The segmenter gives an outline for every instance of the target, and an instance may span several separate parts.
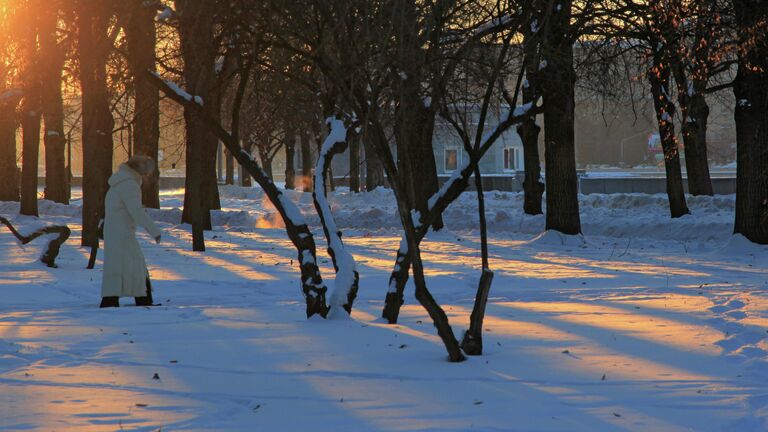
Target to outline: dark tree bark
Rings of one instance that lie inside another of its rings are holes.
[[[295,174],[295,169],[294,165],[295,157],[295,137],[291,136],[289,133],[285,143],[285,189],[296,189]]]
[[[709,108],[705,98],[705,93],[708,76],[688,78],[686,72],[682,59],[674,59],[672,70],[677,88],[678,101],[681,113],[681,130],[683,138],[685,159],[687,175],[688,190],[691,195],[713,195],[712,185],[710,175],[707,152],[707,142],[706,137]]]
[[[350,170],[349,179],[349,187],[351,192],[360,193],[360,134],[351,134],[348,136],[349,142],[349,166]]]
[[[63,47],[57,41],[57,26],[58,10],[54,7],[40,9],[40,27],[39,42],[41,51],[45,54],[42,60],[42,80],[41,84],[42,92],[41,99],[45,130],[44,136],[45,154],[45,198],[52,201],[65,204],[69,203],[70,183],[67,171],[65,154],[66,146],[64,123],[62,88],[62,71],[65,59]]]
[[[541,129],[536,122],[536,115],[527,117],[517,128],[517,132],[521,139],[523,145],[524,169],[524,180],[523,184],[524,198],[524,213],[531,215],[543,214],[542,205],[542,198],[545,188],[541,178],[541,165],[538,142],[539,133]],[[537,77],[538,67],[540,63],[539,44],[534,34],[526,34],[523,42],[525,74],[526,80],[522,89],[522,104],[533,103],[538,97],[538,81]]]
[[[487,226],[485,212],[485,205],[481,173],[479,165],[476,165],[474,169],[475,184],[477,190],[478,204],[479,224],[481,240],[481,248],[482,270],[470,319],[470,327],[464,334],[461,344],[462,350],[468,355],[482,355],[483,350],[482,333],[483,323],[490,290],[493,277],[493,273],[490,269],[489,264],[489,259],[487,235]]]
[[[21,95],[21,90],[8,90],[0,92],[0,201],[19,201],[19,179],[17,174],[16,153],[16,137],[17,121],[16,108],[19,102]]]
[[[395,95],[398,106],[396,110],[394,130],[397,149],[397,163],[398,175],[404,182],[404,197],[412,208],[423,214],[428,211],[427,201],[439,190],[439,185],[432,141],[436,116],[436,111],[424,102],[423,90],[424,76],[427,70],[427,55],[418,32],[416,3],[402,0],[398,4],[399,15],[395,18],[401,22],[398,38],[398,65],[404,77],[396,81]],[[440,230],[443,226],[442,216],[432,223],[433,229]]]
[[[674,103],[669,99],[670,68],[665,58],[664,49],[660,42],[654,48],[653,66],[647,74],[651,89],[661,142],[664,154],[667,192],[670,208],[671,217],[676,218],[690,213],[687,207],[683,185],[679,151],[673,119],[675,112]]]
[[[578,197],[578,181],[576,169],[574,130],[575,86],[576,76],[573,63],[573,39],[571,33],[571,18],[572,0],[558,2],[558,8],[552,11],[549,24],[545,27],[542,42],[542,61],[539,66],[540,88],[544,105],[545,160],[546,180],[546,229],[558,231],[565,234],[573,235],[581,233]]]
[[[737,187],[734,232],[743,235],[751,241],[760,244],[768,244],[768,3],[758,0],[735,0],[734,5],[736,23],[739,36],[739,50],[738,69],[734,84],[734,93],[736,100],[735,118],[737,137]]]
[[[690,195],[714,195],[710,174],[707,151],[707,142],[706,138],[709,109],[703,93],[695,93],[688,101],[685,112],[683,112],[682,129],[687,177],[688,188]]]
[[[159,146],[159,90],[149,83],[143,71],[156,71],[156,56],[155,52],[156,38],[155,18],[157,11],[157,5],[143,0],[131,0],[128,10],[128,15],[125,28],[128,63],[132,73],[135,97],[134,128],[134,154],[148,156],[157,161]],[[142,202],[145,207],[154,208],[159,208],[159,164],[156,164],[156,170],[149,176],[144,178],[142,185]]]
[[[21,120],[23,147],[22,173],[21,186],[21,200],[20,213],[24,215],[38,216],[37,188],[38,186],[38,169],[41,121],[39,98],[38,90],[27,87],[25,90],[25,99],[22,104],[21,115]]]
[[[310,137],[308,133],[302,132],[300,135],[300,145],[302,165],[302,190],[306,192],[310,192],[313,190],[312,183],[312,172],[313,160],[310,143]]]
[[[38,180],[38,168],[41,121],[41,57],[37,45],[37,37],[39,33],[39,19],[35,16],[34,3],[30,3],[26,12],[33,14],[30,24],[25,28],[21,37],[23,64],[21,74],[23,82],[24,94],[20,112],[20,122],[22,130],[22,149],[23,153],[22,166],[20,214],[38,216],[37,192]]]
[[[71,231],[66,225],[53,225],[40,228],[36,230],[28,235],[23,235],[16,230],[7,218],[0,217],[0,223],[6,226],[18,240],[21,245],[24,245],[43,235],[52,234],[59,234],[56,238],[50,239],[46,247],[45,251],[41,254],[40,261],[44,263],[49,267],[56,268],[55,260],[60,250],[61,245],[69,238]]]
[[[176,0],[175,4],[179,25],[181,51],[184,62],[184,80],[190,93],[200,98],[197,103],[202,109],[192,109],[187,105],[183,106],[186,129],[186,171],[184,209],[181,220],[192,225],[193,251],[205,251],[203,232],[210,225],[210,191],[209,178],[212,174],[215,181],[215,149],[217,141],[202,119],[203,114],[219,118],[212,92],[215,83],[214,64],[217,47],[213,45],[214,17],[212,3],[189,0]],[[214,170],[210,172],[211,164]]]
[[[364,137],[362,138],[365,157],[366,174],[365,183],[365,187],[366,191],[371,191],[378,187],[383,187],[385,184],[385,178],[383,166],[371,143],[370,139]]]
[[[234,159],[231,153],[227,150],[225,150],[225,172],[226,170],[225,179],[225,184],[230,185],[234,185]]]
[[[82,91],[82,134],[83,160],[87,161],[83,168],[83,175],[82,246],[97,247],[99,241],[98,232],[99,221],[104,218],[104,200],[108,187],[107,181],[112,171],[113,146],[112,133],[114,122],[110,109],[109,96],[106,80],[106,66],[112,43],[108,35],[108,25],[113,12],[111,4],[107,2],[93,2],[81,0],[77,3],[77,13],[81,87]]]

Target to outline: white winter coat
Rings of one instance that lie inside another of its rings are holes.
[[[145,260],[135,236],[136,225],[142,226],[154,239],[161,234],[160,230],[144,211],[141,204],[141,175],[123,163],[116,173],[112,175],[108,181],[110,187],[106,195],[105,204],[104,243],[104,259],[102,289],[102,296],[142,297],[146,295],[146,279],[148,275]]]

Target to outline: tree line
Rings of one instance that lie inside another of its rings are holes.
[[[42,124],[45,150],[45,198],[66,204],[70,195],[62,89],[76,87],[80,100],[83,170],[83,247],[98,242],[97,228],[113,160],[117,88],[128,107],[125,122],[131,129],[131,152],[158,158],[161,98],[171,100],[183,110],[186,169],[183,221],[191,225],[193,251],[205,251],[204,231],[211,229],[210,210],[220,208],[216,169],[217,147],[226,147],[226,182],[233,183],[236,163],[243,171],[242,184],[255,180],[277,210],[296,249],[308,316],[351,312],[360,278],[325,197],[333,183],[329,162],[349,149],[350,187],[356,191],[386,184],[393,190],[403,231],[382,314],[389,322],[396,323],[408,275],[413,277],[417,298],[433,320],[453,362],[482,350],[482,318],[493,274],[489,267],[480,162],[505,131],[517,130],[524,147],[524,212],[546,215],[546,229],[572,235],[581,234],[574,126],[578,92],[610,104],[651,102],[663,150],[671,218],[688,214],[680,156],[683,147],[690,194],[713,195],[707,155],[708,96],[732,91],[737,142],[737,189],[734,231],[757,243],[768,244],[768,5],[758,0],[666,0],[654,2],[631,0],[437,0],[418,2],[407,0],[27,0],[0,4],[0,200],[21,200],[21,213],[37,215],[37,166]],[[443,310],[428,290],[419,245],[430,230],[443,227],[442,213],[473,181],[478,199],[482,270],[469,332],[458,342]],[[329,299],[317,262],[316,242],[303,216],[273,180],[272,161],[280,150],[286,154],[286,187],[312,191],[337,277]],[[462,143],[467,159],[441,187],[432,148],[437,124],[448,124]],[[159,207],[157,171],[143,186],[144,206]],[[16,130],[22,134],[21,180],[16,178]],[[302,172],[293,170],[298,147]]]

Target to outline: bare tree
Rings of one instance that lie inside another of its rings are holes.
[[[61,3],[57,0],[39,9],[40,26],[39,31],[39,46],[42,54],[41,67],[41,104],[45,127],[44,137],[45,151],[45,198],[51,201],[68,204],[70,193],[70,181],[66,168],[65,148],[66,140],[64,129],[64,112],[62,86],[63,82],[63,68],[66,57],[66,46],[70,44],[68,39],[61,36],[58,24],[61,8]]]
[[[104,200],[108,186],[107,182],[112,170],[113,143],[112,134],[114,123],[110,108],[106,66],[109,55],[113,45],[113,37],[108,31],[114,12],[112,2],[93,2],[85,0],[76,0],[75,6],[78,34],[78,45],[82,102],[82,138],[83,160],[89,161],[83,166],[83,175],[82,246],[98,247],[98,225],[104,214]]]
[[[738,36],[738,70],[734,83],[734,94],[737,100],[735,114],[737,137],[737,189],[735,223],[734,232],[743,235],[755,243],[768,244],[768,3],[757,0],[733,0],[733,9],[736,33]]]
[[[20,113],[20,122],[22,130],[22,147],[23,155],[21,189],[21,199],[20,214],[38,216],[37,190],[38,182],[38,166],[42,107],[41,98],[41,64],[42,58],[37,42],[40,24],[39,15],[34,12],[41,6],[38,1],[28,0],[22,7],[25,14],[29,16],[30,20],[21,31],[20,37],[23,61],[21,74],[24,92]]]
[[[156,57],[155,48],[157,41],[157,34],[155,24],[155,17],[160,6],[160,1],[131,0],[122,5],[121,10],[127,46],[127,60],[131,72],[133,91],[135,99],[132,122],[134,129],[134,153],[138,155],[145,155],[157,160],[159,147],[159,90],[146,80],[144,70],[156,71]],[[159,208],[159,168],[156,167],[155,172],[142,182],[142,202],[145,207]]]

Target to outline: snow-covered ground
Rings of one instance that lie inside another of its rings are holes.
[[[542,233],[544,218],[523,216],[520,194],[488,192],[491,266],[495,273],[484,334],[485,355],[450,364],[428,318],[409,293],[398,325],[387,325],[378,319],[400,234],[392,198],[384,189],[365,194],[335,193],[329,199],[361,275],[359,299],[351,320],[306,319],[292,248],[260,190],[222,187],[222,211],[214,213],[215,230],[206,234],[207,253],[191,253],[189,228],[179,224],[182,191],[164,192],[162,210],[148,211],[164,228],[164,242],[157,246],[143,233],[141,237],[160,307],[138,308],[127,298],[120,309],[98,310],[101,269],[85,270],[88,252],[79,248],[79,207],[40,202],[42,220],[68,224],[74,231],[58,258],[59,269],[50,269],[36,261],[43,245],[40,239],[22,249],[4,227],[0,232],[0,430],[371,431],[375,430],[590,431],[630,430],[647,431],[768,431],[768,249],[731,237],[734,197],[689,197],[692,215],[670,221],[663,195],[591,195],[580,198],[585,242]],[[422,246],[430,289],[449,314],[457,338],[467,326],[480,270],[474,194],[466,194],[446,212],[447,231],[430,235]],[[328,285],[333,277],[321,229],[313,228]],[[289,192],[313,225],[318,221],[309,195]],[[0,203],[0,212],[24,227],[38,222],[17,216],[18,203]]]

